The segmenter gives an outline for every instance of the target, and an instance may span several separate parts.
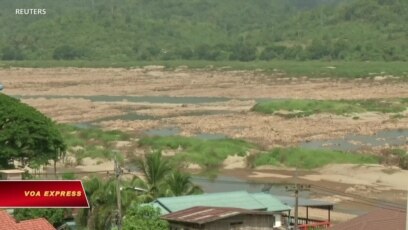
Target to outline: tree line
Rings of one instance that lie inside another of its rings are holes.
[[[138,60],[233,60],[245,61],[281,59],[288,60],[369,60],[404,61],[408,59],[407,38],[408,2],[399,0],[346,0],[323,0],[305,1],[261,0],[250,1],[240,0],[222,0],[218,1],[206,0],[197,1],[181,0],[156,0],[152,1],[140,0],[131,1],[127,0],[103,0],[97,1],[73,0],[58,4],[50,0],[35,1],[36,6],[49,8],[45,17],[20,17],[10,13],[13,9],[30,5],[21,1],[5,0],[0,11],[0,21],[3,26],[0,38],[0,57],[4,60],[70,60],[74,59],[89,60],[115,60],[119,61]]]

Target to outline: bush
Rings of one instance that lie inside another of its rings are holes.
[[[54,51],[53,55],[53,59],[58,60],[71,60],[80,58],[84,56],[84,55],[83,51],[80,50],[68,45],[62,45],[64,46],[57,47]]]
[[[7,47],[2,49],[2,60],[23,60],[24,58],[24,56],[22,50],[16,47]]]
[[[296,167],[300,168],[311,169],[321,167],[328,164],[340,164],[349,163],[354,164],[375,163],[379,163],[379,159],[374,156],[360,154],[350,153],[332,150],[322,150],[294,148],[276,148],[271,151],[267,153],[259,154],[255,160],[255,166],[270,165],[283,165],[291,167]]]
[[[231,60],[236,60],[248,62],[246,61],[252,61],[256,59],[256,48],[252,46],[244,44],[238,44],[232,49],[232,53],[230,57]]]
[[[221,54],[220,50],[217,49],[208,45],[201,45],[197,47],[195,51],[197,58],[203,60],[217,60],[218,56]]]
[[[401,169],[408,170],[408,154],[406,154],[400,158],[399,166]]]

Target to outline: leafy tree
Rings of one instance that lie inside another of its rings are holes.
[[[64,46],[60,46],[55,49],[53,55],[53,59],[60,60],[71,60],[83,57],[84,55],[82,51],[71,46],[67,45],[62,45]]]
[[[292,49],[283,56],[281,52],[276,52],[280,55],[262,55],[262,59],[282,58],[294,60],[311,59],[380,60],[392,60],[405,61],[408,55],[408,49],[403,49],[407,35],[408,1],[404,0],[294,0],[290,1],[278,0],[263,0],[253,1],[239,0],[199,1],[183,0],[149,1],[100,0],[84,1],[82,5],[75,1],[65,1],[61,4],[51,0],[40,0],[56,13],[43,18],[29,20],[24,17],[11,17],[8,11],[21,7],[16,0],[2,0],[2,7],[0,11],[0,20],[3,24],[0,40],[1,58],[9,60],[27,59],[32,60],[67,59],[117,60],[121,61],[170,59],[232,60],[249,61],[257,59],[257,51],[267,47],[282,46],[290,48],[295,44],[300,45],[302,49]],[[350,47],[340,50],[343,44],[330,45],[344,38],[350,46],[364,47],[364,43],[373,43],[378,49],[371,49],[366,54],[364,49],[356,50]],[[333,36],[322,44],[311,42],[319,39],[324,33]],[[304,55],[303,49],[307,49],[312,46],[308,55]],[[83,52],[83,47],[89,48],[92,52]],[[226,48],[217,47],[219,43],[225,44]],[[328,48],[321,53],[320,45]],[[234,46],[244,43],[245,47]],[[20,30],[14,28],[25,28]]]
[[[232,53],[230,57],[231,60],[248,61],[252,61],[256,59],[256,48],[253,46],[245,44],[236,44],[232,50]]]
[[[20,49],[16,47],[7,47],[2,49],[2,60],[22,60],[24,59],[24,55],[21,49]]]
[[[101,229],[105,229],[105,225],[106,226],[112,223],[112,218],[114,218],[115,212],[117,208],[116,203],[116,196],[115,181],[112,179],[105,181],[97,177],[92,177],[92,178],[84,182],[85,192],[88,198],[90,209],[81,209],[77,216],[77,219],[80,225],[85,226],[90,230]]]
[[[158,230],[165,230],[169,229],[168,223],[164,220],[160,220],[160,211],[150,206],[141,206],[137,204],[132,204],[128,211],[123,219],[123,230],[149,230],[153,229]]]
[[[16,219],[16,220],[20,221],[24,220],[40,218],[44,218],[48,220],[54,227],[58,227],[62,225],[66,216],[70,215],[70,211],[67,209],[14,209],[14,213],[13,214]]]
[[[47,164],[49,160],[57,160],[64,152],[66,148],[60,133],[53,121],[46,117],[35,109],[27,105],[22,103],[18,100],[0,93],[0,167],[12,167],[7,163],[12,160],[20,160],[23,166],[27,164],[36,166],[40,165]]]
[[[216,60],[217,58],[220,54],[220,50],[216,49],[215,48],[205,44],[197,47],[195,51],[196,54],[198,59],[205,60]]]
[[[90,205],[90,209],[81,209],[78,214],[76,218],[78,223],[82,226],[86,226],[89,230],[100,229],[105,229],[106,226],[110,226],[114,224],[117,213],[117,209],[116,182],[113,178],[105,180],[97,177],[92,177],[92,178],[85,180],[84,183],[85,192],[87,196]],[[132,201],[144,201],[143,198],[139,198],[139,194],[134,191],[123,190],[121,191],[122,199],[122,211],[125,213]],[[129,186],[126,182],[123,187]]]

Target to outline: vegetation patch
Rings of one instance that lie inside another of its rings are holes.
[[[186,66],[191,69],[200,69],[221,71],[236,70],[259,71],[275,74],[282,74],[294,77],[307,76],[313,78],[318,77],[355,78],[373,78],[376,76],[392,76],[401,77],[404,81],[408,75],[408,70],[405,62],[393,62],[375,61],[369,62],[355,61],[351,62],[341,61],[301,61],[288,60],[252,61],[248,62],[232,61],[185,60],[156,60],[146,61],[142,60],[134,61],[120,60],[122,61],[98,60],[76,60],[31,60],[9,61],[0,61],[0,68],[20,67],[41,68],[68,67],[91,68],[105,68],[109,67],[116,68],[140,68],[145,66],[156,65],[164,66],[167,69],[171,70],[182,66]]]
[[[234,155],[245,156],[246,152],[255,146],[242,140],[231,139],[209,140],[202,140],[197,138],[177,136],[171,136],[167,137],[144,137],[138,142],[142,146],[150,147],[157,150],[172,149],[174,150],[179,149],[179,153],[175,155],[172,159],[178,162],[189,162],[196,163],[205,168],[211,168],[219,166],[229,155]]]
[[[63,125],[59,125],[59,129],[67,146],[68,151],[72,152],[75,156],[77,160],[77,164],[82,159],[86,157],[96,158],[111,159],[112,157],[112,145],[117,141],[126,141],[130,139],[130,135],[126,133],[118,131],[105,131],[101,129],[95,128],[78,128],[74,126],[70,125]]]
[[[381,151],[382,155],[381,163],[388,165],[393,165],[398,166],[402,169],[408,170],[408,153],[406,150],[402,149],[384,149]]]
[[[343,164],[347,163],[356,164],[379,164],[379,158],[375,156],[372,156],[354,153],[348,153],[339,151],[331,150],[316,150],[296,148],[275,148],[269,152],[256,155],[254,159],[255,166],[269,165],[295,167],[307,169],[311,169],[321,167],[328,164]]]
[[[406,44],[407,1],[387,0],[294,0],[290,1],[278,0],[249,1],[245,0],[193,1],[187,0],[145,1],[104,0],[92,1],[81,1],[77,0],[58,2],[51,0],[41,0],[41,4],[45,5],[53,12],[59,12],[34,20],[14,16],[9,12],[22,6],[16,0],[2,0],[0,11],[0,21],[7,22],[2,24],[2,35],[0,39],[0,60],[70,60],[74,59],[115,61],[152,60],[209,60],[213,61],[294,60],[393,61],[405,62],[408,58],[408,50]],[[16,30],[23,26],[24,30]]]
[[[407,99],[395,100],[377,100],[373,99],[365,100],[321,100],[299,99],[290,99],[286,100],[278,100],[262,102],[257,103],[251,110],[265,114],[274,114],[290,118],[293,117],[301,117],[308,116],[319,113],[327,113],[339,115],[345,115],[353,113],[371,112],[392,113],[397,113],[405,111],[408,106]]]

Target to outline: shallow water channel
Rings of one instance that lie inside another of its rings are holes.
[[[298,146],[302,148],[315,149],[331,149],[335,150],[353,152],[361,150],[363,148],[372,148],[389,146],[390,147],[396,147],[408,144],[408,130],[385,130],[379,132],[374,135],[363,135],[349,134],[342,138],[327,140],[313,140],[309,142],[303,142]]]

